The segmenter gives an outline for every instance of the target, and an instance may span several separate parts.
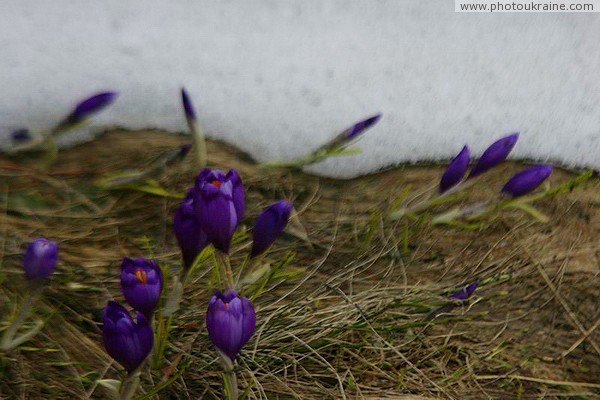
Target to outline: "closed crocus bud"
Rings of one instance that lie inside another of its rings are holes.
[[[321,147],[322,150],[330,150],[346,146],[359,137],[363,133],[368,129],[375,125],[381,118],[381,114],[377,114],[370,117],[360,121],[354,124],[350,127],[343,131],[335,137],[328,143]]]
[[[200,173],[196,179],[196,184],[194,188],[194,200],[193,205],[198,221],[214,247],[223,252],[228,253],[232,237],[244,213],[244,188],[239,174],[233,168],[225,175],[219,170],[212,170],[205,168]]]
[[[26,278],[30,281],[35,281],[49,278],[54,271],[58,261],[58,247],[56,243],[43,238],[39,238],[29,243],[24,256],[23,264]]]
[[[202,229],[195,214],[193,205],[194,199],[194,190],[191,189],[184,200],[175,212],[173,222],[173,229],[182,253],[185,268],[190,268],[198,254],[210,243],[206,234]]]
[[[292,207],[291,203],[285,200],[281,200],[264,209],[257,218],[253,230],[253,244],[251,254],[252,257],[259,255],[268,249],[284,230],[289,220]]]
[[[248,341],[254,333],[256,318],[255,312],[251,303],[246,297],[241,297],[234,290],[230,289],[224,293],[217,291],[211,298],[209,302],[206,318],[206,325],[211,342],[225,355],[233,362],[241,349]]]
[[[92,96],[80,102],[73,111],[66,119],[71,123],[77,123],[89,117],[107,107],[115,100],[118,94],[115,92],[103,92]]]
[[[464,146],[462,150],[458,154],[449,164],[440,181],[439,188],[439,192],[440,194],[457,185],[463,178],[469,166],[470,156],[470,152],[468,147]]]
[[[196,115],[195,110],[193,106],[193,104],[185,88],[181,88],[182,101],[184,110],[186,118],[189,121],[196,121]]]
[[[479,281],[475,281],[462,289],[452,294],[450,297],[452,299],[464,301],[468,299],[474,292],[478,286],[479,285]]]
[[[152,314],[159,300],[163,284],[162,272],[158,266],[153,260],[149,260],[142,258],[133,259],[124,257],[121,267],[121,286],[123,294],[128,304],[135,309],[141,312],[149,319],[151,319]]]
[[[469,174],[469,178],[472,178],[481,174],[492,168],[505,160],[514,147],[518,139],[519,133],[515,133],[502,138],[495,142],[487,148]]]
[[[552,173],[552,165],[536,165],[525,169],[517,173],[506,183],[502,189],[502,192],[514,197],[522,196],[532,191],[542,184]]]
[[[118,303],[110,300],[102,313],[103,320],[102,333],[104,345],[106,350],[109,355],[125,367],[128,372],[134,371],[139,367],[149,354],[152,348],[154,338],[151,325],[141,312],[137,312],[137,320],[135,323],[128,311],[123,306]]]
[[[381,114],[377,114],[356,123],[345,131],[343,133],[347,141],[353,140],[368,129],[375,125],[380,119],[382,115]]]

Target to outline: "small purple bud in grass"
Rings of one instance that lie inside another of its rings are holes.
[[[194,190],[191,189],[184,200],[174,214],[173,225],[173,229],[182,253],[184,264],[184,268],[190,268],[198,254],[210,243],[206,234],[201,227],[194,211]]]
[[[224,253],[228,253],[231,240],[236,229],[243,216],[245,203],[243,185],[240,177],[236,170],[232,169],[225,175],[219,170],[213,170],[205,168],[197,176],[195,185],[193,206],[200,225],[208,237],[213,246]]]
[[[359,135],[377,123],[380,119],[382,115],[378,113],[378,114],[372,116],[368,118],[356,123],[342,133],[347,141],[353,140]]]
[[[464,301],[471,297],[471,296],[479,285],[479,281],[476,281],[468,285],[459,291],[456,292],[449,296],[452,299]]]
[[[185,88],[181,88],[182,101],[186,118],[189,120],[196,121],[197,117],[196,118],[196,113],[192,102]]]
[[[151,325],[141,312],[137,312],[137,322],[134,322],[129,312],[123,306],[118,303],[110,300],[107,305],[103,310],[102,315],[103,320],[102,333],[104,345],[107,352],[110,356],[124,366],[129,373],[137,369],[146,358],[152,349],[154,337],[152,330]]]
[[[77,123],[100,111],[110,105],[117,97],[118,93],[114,92],[102,92],[88,98],[79,103],[71,114],[66,119],[71,123]]]
[[[216,290],[209,302],[206,318],[206,325],[211,342],[224,354],[233,362],[241,349],[248,341],[254,333],[256,321],[256,316],[252,305],[247,297],[241,297],[234,290],[230,289],[224,293]]]
[[[443,193],[455,186],[462,180],[469,166],[470,156],[470,152],[468,146],[465,145],[455,158],[450,162],[440,181],[439,188],[439,193]]]
[[[54,271],[58,261],[58,247],[56,243],[43,238],[39,238],[29,243],[24,256],[23,264],[26,278],[30,281],[35,281],[49,278]]]
[[[25,128],[21,129],[19,129],[11,133],[11,139],[14,144],[22,144],[31,140],[32,138],[31,134],[29,130]]]
[[[514,197],[522,196],[532,191],[542,184],[552,173],[552,165],[536,165],[525,169],[517,173],[506,183],[502,189],[502,192]]]
[[[519,133],[515,133],[502,138],[495,142],[487,148],[469,174],[468,178],[472,178],[481,174],[492,168],[505,160],[514,147],[519,137]]]
[[[257,218],[253,230],[253,244],[251,254],[251,258],[261,254],[268,249],[284,230],[289,220],[291,211],[293,206],[289,201],[281,200],[264,209]]]
[[[120,276],[122,292],[128,304],[135,309],[141,312],[150,320],[161,294],[163,283],[162,272],[156,263],[152,260],[141,258],[132,259],[128,257],[124,257],[121,267],[121,276]]]

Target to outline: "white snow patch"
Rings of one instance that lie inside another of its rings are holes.
[[[201,1],[115,0],[102,1],[32,0],[0,3],[0,132],[21,126],[44,128],[56,123],[79,99],[100,90],[118,90],[121,94],[117,102],[96,120],[94,129],[117,125],[133,128],[152,127],[185,131],[178,90],[184,84],[193,98],[205,133],[239,146],[259,160],[299,156],[363,117],[382,111],[383,120],[356,146],[365,150],[361,155],[327,160],[310,170],[346,178],[400,162],[451,158],[467,142],[476,155],[496,138],[514,131],[523,132],[513,156],[560,162],[570,165],[600,167],[600,14],[573,13],[521,14],[454,14],[451,0],[372,1],[308,0]]]

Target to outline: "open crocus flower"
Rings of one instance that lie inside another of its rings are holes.
[[[443,193],[455,186],[462,180],[469,166],[470,156],[470,152],[468,147],[464,146],[462,150],[458,154],[449,164],[440,181],[439,188],[439,193]]]
[[[123,294],[128,304],[135,309],[141,312],[149,319],[151,319],[152,314],[159,300],[163,284],[162,272],[154,261],[141,258],[132,259],[126,256],[123,260],[121,268],[121,286]]]
[[[193,206],[200,225],[208,237],[213,246],[224,253],[228,253],[231,240],[236,229],[243,216],[244,210],[244,188],[240,177],[236,170],[232,169],[225,175],[219,170],[204,168],[197,177],[194,189],[194,197]]]
[[[241,349],[248,341],[254,333],[256,318],[255,312],[252,305],[247,297],[241,297],[234,290],[230,289],[224,293],[216,291],[209,302],[206,318],[206,324],[211,342],[225,355],[233,362]]]
[[[194,199],[194,192],[192,188],[188,193],[186,197],[174,214],[173,225],[173,229],[182,253],[184,264],[184,268],[190,268],[198,254],[209,244],[208,237],[197,220],[193,205]]]
[[[470,179],[483,173],[504,161],[512,150],[517,142],[519,136],[518,132],[502,138],[495,142],[487,148],[469,174]]]
[[[104,346],[108,354],[117,361],[124,366],[129,373],[136,370],[146,358],[152,349],[154,338],[151,325],[141,312],[137,312],[137,322],[134,322],[129,312],[123,306],[118,303],[110,300],[102,313],[103,323],[102,330]]]
[[[31,242],[28,246],[24,255],[23,264],[26,278],[30,281],[37,281],[49,278],[54,271],[58,261],[58,247],[56,243],[41,237]]]
[[[462,289],[450,295],[451,300],[452,299],[464,301],[468,299],[474,292],[478,286],[480,281],[476,281],[466,286]]]
[[[502,189],[502,192],[514,197],[522,196],[532,191],[542,184],[552,173],[552,165],[536,165],[525,169],[517,173],[506,183]]]
[[[256,220],[253,231],[253,244],[251,254],[251,258],[261,254],[268,249],[284,230],[289,220],[292,207],[291,203],[285,200],[281,200],[264,209]]]

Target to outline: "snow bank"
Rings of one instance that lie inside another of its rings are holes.
[[[95,128],[118,125],[132,128],[155,127],[178,131],[186,129],[177,91],[184,84],[195,101],[205,133],[233,143],[260,160],[298,156],[321,143],[355,121],[378,111],[385,117],[357,146],[365,151],[357,156],[329,160],[312,169],[321,173],[348,177],[400,162],[450,158],[467,142],[476,155],[496,137],[518,130],[523,134],[513,156],[555,161],[571,165],[600,167],[600,14],[457,14],[451,0],[427,1],[256,0],[252,1],[101,1],[34,0],[18,2],[0,2],[0,132],[19,126],[46,127],[56,122],[79,99],[98,90],[120,90],[120,99],[97,119]]]

